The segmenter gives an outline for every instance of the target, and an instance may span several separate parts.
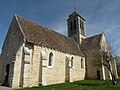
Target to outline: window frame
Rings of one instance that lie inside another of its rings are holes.
[[[84,69],[84,60],[85,59],[81,58],[81,69]]]
[[[73,55],[70,59],[69,63],[70,67],[70,68],[74,68],[74,58]]]
[[[48,68],[53,68],[54,65],[54,53],[53,52],[51,52],[48,54],[48,64],[47,65],[48,65]],[[51,65],[50,65],[50,60],[51,60]],[[50,58],[52,58],[50,59]],[[51,54],[52,54],[52,55]],[[51,55],[51,56],[50,55]]]

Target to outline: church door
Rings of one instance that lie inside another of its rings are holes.
[[[8,79],[9,81],[9,75],[10,65],[8,64],[7,63],[6,68],[5,78],[4,81],[3,86],[9,86]]]
[[[66,56],[65,65],[65,82],[70,82],[70,73],[69,64],[69,60]]]
[[[100,72],[101,71],[97,70],[97,79],[101,80],[100,79]]]

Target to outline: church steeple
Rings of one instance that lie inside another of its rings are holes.
[[[69,15],[69,17],[67,21],[68,23],[68,37],[72,37],[79,45],[81,43],[82,39],[86,38],[84,25],[85,23],[85,19],[80,16],[76,11],[73,11],[73,13]]]

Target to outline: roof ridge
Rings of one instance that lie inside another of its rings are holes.
[[[26,20],[36,24],[38,24],[38,23],[30,20],[21,16],[15,14],[15,16],[19,17]]]
[[[30,22],[38,25],[43,27],[44,28],[48,29],[50,31],[54,32],[67,38],[70,38],[62,34],[55,31],[54,30],[47,27],[36,22],[30,20],[26,18],[16,15],[14,16],[16,16],[26,20]],[[18,18],[18,20],[19,20],[19,19]]]
[[[99,45],[101,38],[103,34],[104,33],[100,33],[100,34],[95,35],[84,39],[81,45],[83,50],[84,48],[85,50],[97,47],[99,47]]]
[[[18,26],[20,29],[20,30],[24,37],[24,42],[26,37],[24,32],[21,26],[18,18],[16,14],[14,16],[17,22]]]
[[[85,38],[86,39],[92,38],[103,34],[104,33],[99,33],[101,34],[98,34]]]
[[[25,18],[20,17],[22,16],[17,16],[19,20],[19,22],[25,34],[27,41],[28,42],[29,42],[40,45],[46,47],[53,49],[59,50],[69,54],[80,55],[85,55],[80,51],[82,50],[79,50],[78,46],[75,41],[71,38],[64,35],[53,30],[39,24],[31,21]]]

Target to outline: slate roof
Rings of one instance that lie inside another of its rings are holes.
[[[82,41],[81,46],[82,50],[85,50],[93,48],[99,47],[100,42],[102,35],[103,34],[97,34],[99,35],[92,36],[87,38]]]
[[[23,29],[22,30],[24,33],[27,40],[27,42],[29,42],[42,46],[47,47],[53,49],[54,49],[67,53],[71,54],[84,56],[84,55],[81,51],[78,45],[75,41],[75,40],[69,37],[67,37],[54,31],[47,28],[43,26],[28,20],[19,16],[16,16],[17,19],[19,24],[21,25],[19,26]]]

